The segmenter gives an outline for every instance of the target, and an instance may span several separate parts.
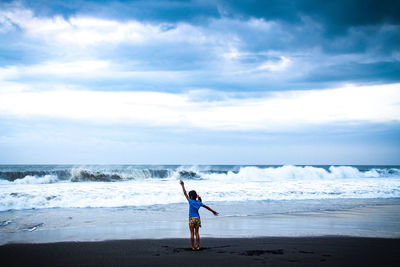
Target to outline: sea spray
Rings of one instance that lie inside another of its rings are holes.
[[[99,165],[95,166],[55,166],[49,165],[37,166],[0,166],[0,211],[13,210],[55,208],[70,208],[148,206],[159,204],[178,203],[186,201],[179,190],[178,181],[184,179],[189,189],[193,188],[207,201],[220,202],[218,201],[281,200],[327,199],[341,199],[350,198],[354,199],[391,198],[400,198],[400,169],[395,166],[247,166],[226,166],[222,165],[206,166],[154,166],[150,165],[142,166],[127,165],[121,166],[114,165],[108,166]]]

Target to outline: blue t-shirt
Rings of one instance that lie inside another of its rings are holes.
[[[203,206],[204,204],[200,201],[196,201],[189,198],[188,200],[189,204],[189,218],[192,217],[196,217],[200,218],[200,216],[198,212],[199,208]]]

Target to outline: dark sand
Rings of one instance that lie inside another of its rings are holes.
[[[238,238],[220,239],[206,238],[202,239],[202,250],[193,252],[190,248],[188,239],[163,239],[129,240],[94,242],[72,242],[37,244],[9,244],[0,246],[0,252],[1,266],[207,266],[260,266],[264,265],[275,266],[400,266],[400,239],[340,237],[311,237],[295,238],[269,237],[267,238]]]

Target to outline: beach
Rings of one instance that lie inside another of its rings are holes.
[[[400,262],[400,250],[399,200],[393,199],[367,206],[340,210],[286,214],[271,214],[267,216],[220,217],[203,214],[203,226],[200,230],[201,236],[201,251],[191,251],[185,213],[177,222],[168,216],[164,219],[164,223],[151,221],[151,217],[159,212],[160,207],[143,211],[148,217],[138,216],[141,212],[126,208],[116,209],[56,209],[33,211],[23,211],[1,212],[1,216],[7,215],[13,222],[2,227],[0,253],[3,266],[183,266],[189,263],[193,266],[353,266],[397,266]],[[12,225],[22,220],[19,230],[12,230]]]
[[[211,203],[210,205],[221,213],[217,217],[204,209],[200,210],[201,218],[203,227],[199,230],[202,237],[213,238],[245,238],[268,237],[294,237],[345,236],[385,238],[400,238],[400,199],[357,200],[351,199],[317,201],[313,200],[265,202],[261,201],[240,203]],[[48,209],[8,211],[0,212],[0,245],[11,243],[47,243],[77,241],[99,241],[110,240],[188,238],[189,233],[187,223],[187,216],[188,208],[186,203],[179,204],[159,205],[145,207]]]
[[[266,238],[202,238],[202,249],[198,251],[190,251],[187,239],[163,239],[159,240],[151,239],[129,240],[94,242],[71,242],[36,244],[11,244],[0,246],[0,255],[3,266],[185,266],[280,266],[397,266],[400,262],[400,256],[398,252],[400,248],[400,239],[342,237],[305,237],[299,238],[270,237]]]
[[[5,266],[178,266],[189,264],[196,266],[291,266],[295,265],[314,266],[336,266],[340,265],[363,266],[395,266],[399,265],[400,231],[400,169],[394,166],[381,167],[373,166],[187,166],[107,166],[103,165],[89,166],[22,165],[1,167],[0,194],[0,256]],[[201,251],[191,251],[187,221],[188,205],[179,184],[182,178],[188,190],[196,189],[207,205],[220,213],[217,217],[205,209],[200,209],[202,225],[200,229]]]

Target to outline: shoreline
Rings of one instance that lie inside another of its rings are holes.
[[[191,252],[189,238],[167,239],[112,240],[96,242],[72,242],[21,244],[6,244],[0,246],[0,256],[5,266],[121,266],[178,266],[189,263],[194,266],[259,266],[263,265],[284,266],[302,265],[309,266],[397,266],[400,262],[400,238],[379,238],[336,236],[321,236],[319,237],[271,237],[249,238],[201,238],[201,251]]]
[[[284,237],[343,236],[388,238],[400,238],[400,199],[380,201],[344,201],[328,203],[328,207],[335,205],[337,210],[315,210],[322,207],[320,203],[316,201],[302,202],[302,206],[313,207],[314,211],[285,213],[278,213],[270,212],[263,207],[264,203],[256,202],[232,205],[218,205],[221,216],[214,216],[207,212],[201,213],[203,226],[200,232],[201,236],[207,238],[239,238]],[[187,218],[187,208],[185,204],[175,204],[142,209],[128,208],[58,209],[18,211],[4,212],[0,213],[0,219],[3,223],[0,228],[0,245],[11,243],[39,243],[100,241],[109,240],[178,238],[188,237]],[[295,203],[283,203],[289,211],[301,205]],[[239,216],[243,210],[252,216]],[[275,210],[282,206],[282,203],[275,203]],[[265,214],[256,215],[264,209]],[[267,208],[272,209],[272,204],[268,204]],[[345,208],[340,209],[340,205]]]

